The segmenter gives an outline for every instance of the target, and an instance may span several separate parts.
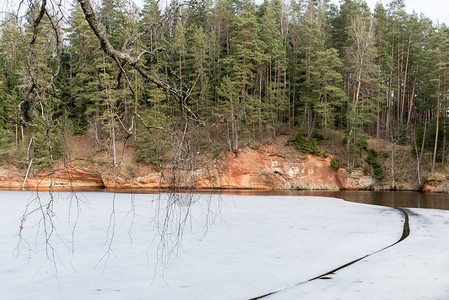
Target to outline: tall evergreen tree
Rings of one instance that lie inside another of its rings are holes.
[[[352,98],[349,104],[347,116],[348,126],[348,132],[346,144],[348,155],[348,165],[351,165],[349,157],[358,155],[357,151],[359,151],[360,139],[363,135],[363,126],[374,121],[377,113],[379,69],[375,62],[376,54],[374,28],[374,19],[368,17],[354,16],[351,22],[350,34],[353,44],[348,50],[347,64],[350,65],[351,79],[350,84],[352,88]]]

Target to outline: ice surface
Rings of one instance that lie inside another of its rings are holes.
[[[411,233],[409,237],[397,245],[369,257],[348,268],[341,270],[334,275],[330,275],[331,280],[318,280],[283,291],[266,299],[414,299],[449,299],[449,256],[447,255],[449,247],[449,211],[418,209],[408,209],[411,228]]]
[[[346,202],[338,199],[314,197],[252,196],[198,196],[190,208],[186,204],[187,199],[178,199],[175,206],[168,206],[165,194],[160,200],[157,195],[94,193],[77,193],[78,199],[68,193],[56,193],[53,218],[56,231],[52,234],[49,244],[45,242],[41,212],[37,211],[24,222],[21,241],[18,235],[21,219],[27,204],[36,196],[29,192],[0,192],[3,208],[0,212],[0,283],[1,299],[249,299],[282,287],[305,281],[396,242],[402,234],[403,214],[395,209]],[[330,280],[316,280],[278,293],[266,299],[442,299],[448,295],[449,279],[449,239],[448,235],[449,211],[411,209],[410,219],[412,230],[411,236],[393,247],[369,257],[331,276]],[[41,193],[41,205],[50,199],[48,193]],[[167,214],[174,223],[163,223]],[[34,201],[29,207],[36,207],[40,202]],[[162,242],[160,234],[165,229]],[[181,221],[185,226],[176,226]]]

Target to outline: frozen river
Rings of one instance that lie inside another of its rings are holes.
[[[440,209],[407,208],[411,234],[404,240],[384,250],[380,250],[397,242],[403,233],[404,213],[391,207],[353,203],[329,197],[354,198],[364,192],[351,195],[327,194],[328,199],[311,194],[302,196],[256,195],[197,195],[193,199],[185,196],[170,198],[166,195],[93,193],[56,193],[52,199],[48,193],[18,192],[0,191],[3,208],[0,212],[0,289],[2,299],[250,299],[279,290],[265,299],[445,299],[449,293],[449,211]],[[365,258],[322,279],[309,280],[365,256]],[[417,207],[428,207],[427,200],[420,199]],[[403,195],[397,192],[394,197],[396,207]]]

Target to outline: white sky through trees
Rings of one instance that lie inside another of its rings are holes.
[[[434,23],[438,22],[441,23],[449,24],[449,1],[445,0],[409,0],[405,0],[406,9],[407,13],[411,13],[414,11],[419,15],[422,13],[427,17],[433,20]],[[390,0],[365,0],[373,12],[377,2],[381,2],[387,9],[387,4],[390,3]],[[332,3],[339,4],[340,0],[331,0]],[[256,0],[256,3],[262,4],[263,0]]]
[[[429,18],[436,24],[437,22],[442,23],[449,25],[449,1],[433,0],[405,0],[406,9],[407,13],[411,13],[414,11],[419,15],[422,13]],[[17,0],[0,0],[0,12],[4,12],[9,11],[21,1]],[[368,4],[373,12],[377,2],[381,2],[386,8],[390,0],[365,0]],[[142,6],[143,0],[133,0],[138,6]],[[332,3],[339,4],[340,0],[331,0]],[[259,4],[263,2],[263,0],[254,0]],[[66,0],[65,2],[70,4],[72,0]],[[161,3],[167,2],[170,0],[162,0]],[[92,2],[100,2],[100,0],[95,0]]]
[[[433,0],[406,0],[404,1],[407,13],[411,13],[414,11],[419,15],[422,13],[427,17],[433,20],[434,23],[438,22],[441,23],[449,24],[449,1]],[[365,0],[373,12],[377,2],[381,2],[387,9],[387,4],[391,2],[388,0]],[[338,4],[340,0],[331,0],[331,2]]]

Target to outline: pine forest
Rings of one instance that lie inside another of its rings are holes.
[[[51,170],[57,162],[71,161],[71,140],[84,136],[99,153],[107,153],[101,162],[109,168],[130,167],[121,165],[122,148],[134,153],[134,163],[150,165],[156,170],[198,168],[201,153],[213,158],[225,152],[238,154],[239,149],[274,143],[281,136],[288,136],[288,143],[301,152],[321,156],[332,155],[332,166],[350,169],[365,166],[379,181],[387,174],[380,164],[400,165],[401,160],[391,152],[406,146],[414,172],[403,175],[420,182],[423,172],[429,174],[447,169],[449,89],[449,28],[444,24],[437,24],[425,16],[406,13],[404,0],[393,0],[387,5],[378,4],[372,12],[364,0],[342,0],[339,6],[327,0],[266,0],[262,2],[251,0],[173,0],[169,1],[145,0],[142,5],[123,0],[77,0],[65,5],[53,0],[32,0],[24,7],[2,14],[0,34],[0,163],[11,164],[23,170]],[[369,149],[368,139],[392,144],[393,150]]]

